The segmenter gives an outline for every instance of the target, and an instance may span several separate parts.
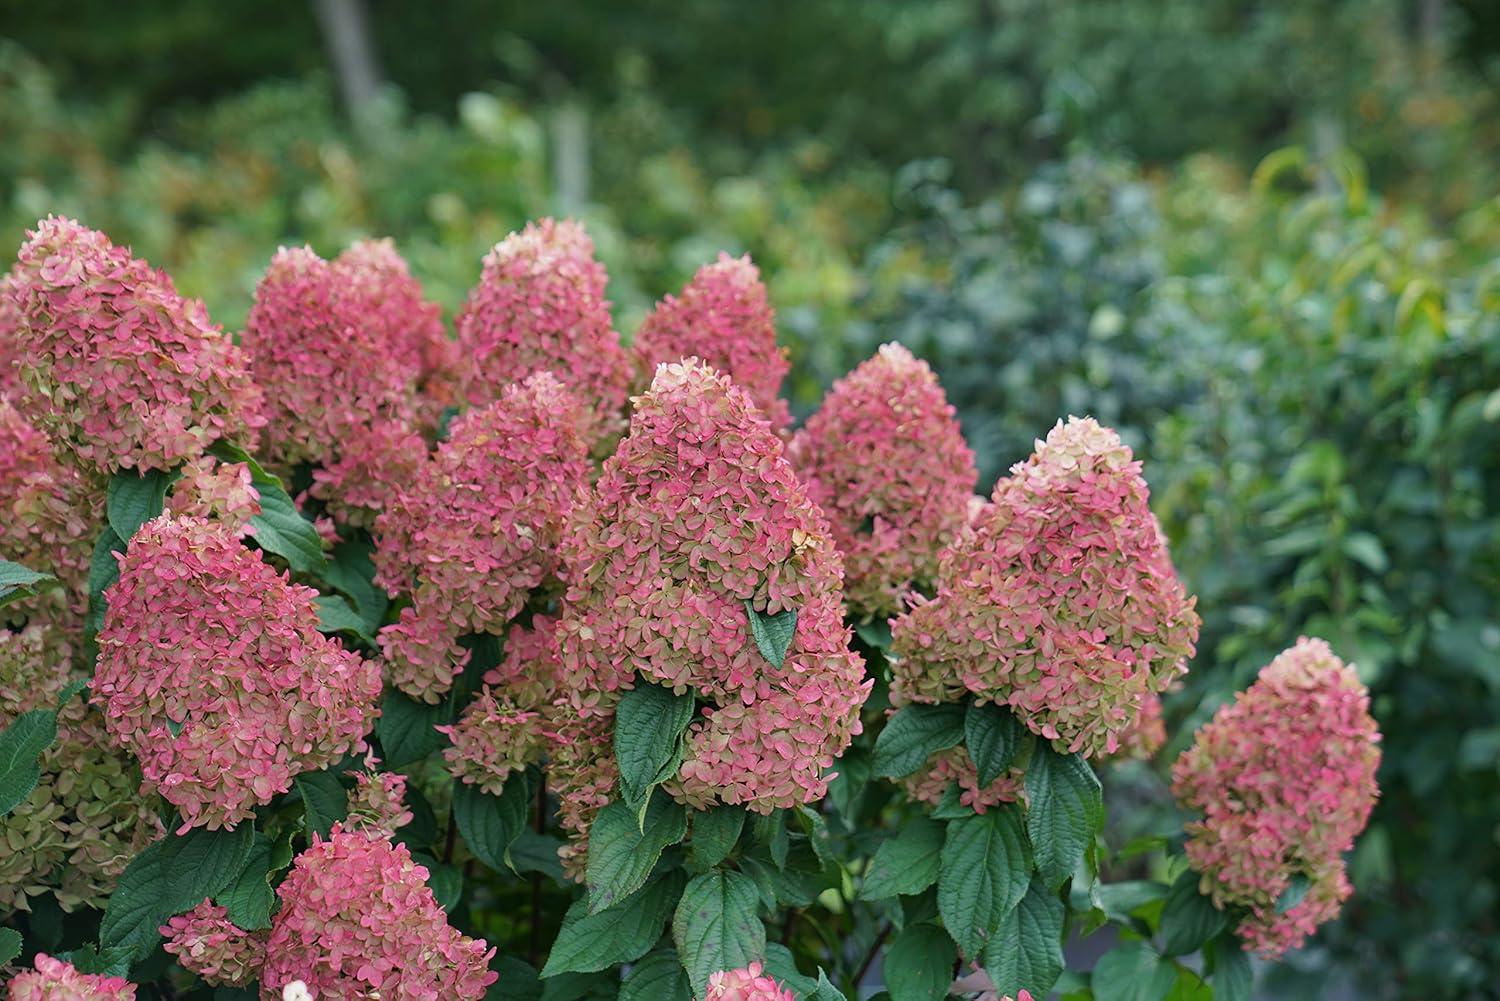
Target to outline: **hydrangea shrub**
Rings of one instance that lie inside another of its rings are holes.
[[[1249,998],[1254,972],[1247,950],[1272,958],[1300,945],[1353,891],[1344,862],[1375,803],[1379,737],[1357,674],[1320,640],[1302,639],[1200,730],[1169,772],[1187,821],[1181,836],[1122,846],[1105,825],[1105,792],[1118,768],[1147,773],[1167,738],[1166,696],[1193,658],[1199,619],[1152,514],[1142,466],[1109,427],[1067,414],[986,498],[975,497],[976,459],[932,370],[902,347],[886,346],[836,385],[804,427],[793,428],[779,389],[788,369],[765,288],[748,258],[711,262],[621,343],[589,236],[577,222],[543,220],[497,243],[449,331],[391,241],[362,241],[328,260],[307,248],[279,251],[260,283],[245,332],[232,337],[130,251],[70,220],[40,221],[0,284],[0,975],[12,1001],[162,997],[312,1001],[618,998],[622,1001],[828,1001],[883,991],[890,998]],[[1091,970],[1068,970],[1064,943],[1098,933],[1110,943]]]

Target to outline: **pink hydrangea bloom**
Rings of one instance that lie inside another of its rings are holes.
[[[579,432],[579,410],[571,394],[545,371],[506,388],[494,402],[466,413],[454,421],[448,438],[378,520],[376,560],[380,582],[394,594],[410,594],[413,604],[380,637],[394,684],[411,696],[433,702],[449,689],[464,660],[454,641],[468,632],[498,633],[520,612],[531,592],[558,573],[558,545],[567,516],[587,487],[589,471],[586,446]]]
[[[50,891],[64,911],[102,905],[128,861],[163,831],[149,803],[139,796],[139,768],[107,740],[101,717],[73,698],[59,712],[57,739],[42,752],[38,762],[41,775],[30,797],[0,821],[0,916],[29,908],[28,898]],[[73,650],[61,628],[34,622],[19,631],[0,629],[0,731],[24,711],[53,707],[70,677]]]
[[[405,487],[415,481],[428,459],[429,449],[426,439],[405,422],[388,420],[352,430],[344,440],[341,453],[312,471],[312,484],[308,493],[322,501],[341,523],[372,530],[379,515],[396,501]]]
[[[298,858],[277,892],[283,905],[273,920],[261,976],[263,999],[275,1001],[285,986],[300,979],[317,999],[377,997],[415,1001],[478,1001],[498,976],[486,967],[494,952],[484,941],[468,938],[453,928],[426,883],[428,871],[413,861],[406,847],[374,834],[335,825],[328,840],[316,839]]]
[[[224,463],[210,456],[202,456],[183,465],[179,477],[172,485],[164,508],[174,515],[216,520],[234,535],[241,536],[248,534],[250,520],[261,513],[259,493],[253,485],[249,463]]]
[[[595,257],[593,243],[579,222],[544,219],[504,238],[484,259],[482,273],[456,319],[463,396],[476,406],[496,399],[507,385],[538,371],[553,371],[572,391],[590,415],[587,434],[591,443],[614,433],[625,404],[631,367],[614,329],[606,294],[607,274]]]
[[[159,929],[165,940],[163,946],[166,952],[176,957],[180,965],[212,986],[245,986],[256,978],[265,958],[265,934],[245,931],[229,920],[227,909],[206,899],[190,912],[172,918]]]
[[[443,752],[453,776],[498,795],[510,774],[540,760],[548,747],[547,733],[556,729],[565,709],[554,705],[558,667],[555,618],[537,614],[529,629],[516,624],[508,633],[502,663],[484,676],[482,689],[454,726],[437,728],[451,737],[451,746]]]
[[[884,616],[900,611],[901,596],[915,588],[928,588],[936,575],[940,550],[952,543],[967,521],[968,507],[977,476],[974,455],[964,441],[955,413],[931,369],[899,344],[889,344],[833,386],[820,408],[794,437],[789,454],[810,495],[829,518],[834,541],[845,563],[845,598],[852,612],[862,616]]]
[[[763,965],[758,962],[752,962],[745,968],[711,974],[703,1001],[796,1001],[794,994],[770,977],[763,975]]]
[[[1094,756],[1115,752],[1122,734],[1135,725],[1148,695],[1161,692],[1182,673],[1193,652],[1200,620],[1172,567],[1164,538],[1148,506],[1148,491],[1137,463],[1114,432],[1087,418],[1058,424],[1030,458],[994,487],[993,502],[941,557],[936,597],[893,621],[893,700],[920,702],[956,701],[966,693],[1010,707],[1021,721],[1060,750]]]
[[[365,770],[351,772],[356,784],[348,798],[348,814],[345,824],[390,837],[413,820],[413,814],[405,805],[407,777],[398,773],[377,771],[378,760],[371,754],[366,757]]]
[[[563,870],[571,878],[580,882],[584,879],[587,863],[587,840],[592,823],[602,809],[610,803],[618,782],[618,768],[613,746],[613,716],[581,715],[563,703],[543,730],[548,758],[546,771],[549,788],[556,792],[559,801],[558,823],[569,839],[558,851]]]
[[[565,687],[583,715],[607,715],[636,678],[696,695],[712,703],[688,729],[685,761],[667,790],[696,809],[717,802],[744,804],[759,813],[819,800],[827,787],[826,771],[860,728],[859,709],[869,691],[861,659],[848,649],[849,631],[843,622],[840,562],[824,519],[784,458],[783,445],[742,389],[697,360],[662,365],[649,391],[637,399],[629,431],[572,524],[566,546],[570,585],[559,638]],[[795,632],[781,668],[772,664],[753,641],[747,607],[768,615],[796,609]]]
[[[266,389],[266,424],[261,451],[273,463],[285,469],[300,463],[323,465],[336,460],[356,432],[382,422],[409,423],[413,417],[413,397],[420,370],[404,339],[395,339],[368,298],[355,293],[363,286],[350,285],[338,269],[308,248],[280,248],[259,283],[242,338],[257,382]]]
[[[1001,775],[987,786],[981,787],[977,770],[967,752],[962,746],[934,753],[924,765],[911,775],[899,781],[913,800],[935,806],[939,805],[950,786],[957,781],[960,792],[960,802],[980,815],[993,806],[1025,800],[1024,770],[1012,769]]]
[[[1173,792],[1184,807],[1203,815],[1188,825],[1187,858],[1202,877],[1201,887],[1220,906],[1242,906],[1250,912],[1238,930],[1248,945],[1271,958],[1297,946],[1319,923],[1333,918],[1350,892],[1341,860],[1365,825],[1378,795],[1379,731],[1369,712],[1369,696],[1354,669],[1340,660],[1323,640],[1303,638],[1261,670],[1258,680],[1200,729],[1193,744],[1173,765]],[[1308,879],[1311,889],[1299,904],[1278,915],[1277,902],[1297,877]]]
[[[112,244],[104,235],[61,217],[42,220],[21,249],[9,294],[22,319],[16,335],[20,378],[27,388],[22,405],[28,417],[51,439],[61,456],[89,470],[108,474],[122,468],[170,469],[201,454],[217,439],[246,442],[261,423],[261,392],[250,379],[243,353],[221,329],[211,324],[201,302],[180,297],[168,276]]]
[[[181,812],[184,827],[231,827],[291,786],[294,775],[327,766],[351,750],[362,750],[382,693],[378,668],[319,632],[314,590],[293,584],[241,544],[227,528],[202,519],[162,516],[141,527],[120,559],[120,579],[107,591],[108,612],[98,639],[100,651],[92,698],[105,709],[110,736],[140,760],[147,790],[158,791]]]
[[[1147,696],[1143,702],[1141,711],[1135,723],[1119,735],[1119,745],[1115,753],[1108,758],[1115,761],[1130,759],[1145,761],[1153,758],[1166,742],[1166,732],[1161,697],[1153,693]]]
[[[136,988],[123,978],[119,977],[80,973],[70,963],[40,953],[35,956],[33,969],[19,974],[9,983],[8,1001],[136,1001]]]
[[[17,270],[13,269],[0,277],[0,396],[18,397],[23,390],[18,371],[20,349],[18,337],[22,320],[21,313],[13,291],[17,281]]]
[[[778,432],[791,421],[786,402],[778,395],[789,366],[784,350],[777,346],[773,311],[758,271],[747,255],[737,259],[722,253],[716,262],[701,267],[679,296],[666,295],[640,325],[633,343],[639,373],[649,381],[659,364],[694,357],[730,376],[749,396]]]

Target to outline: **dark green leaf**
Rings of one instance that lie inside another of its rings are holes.
[[[461,870],[454,866],[437,861],[434,857],[424,852],[413,853],[413,860],[429,871],[426,882],[436,901],[446,912],[451,912],[461,899],[463,887],[463,878]]]
[[[1017,811],[1013,806],[988,809],[987,813],[949,822],[941,858],[938,885],[938,904],[945,926],[966,955],[978,957],[988,937],[993,934],[1027,892],[1031,877],[1032,857]]]
[[[968,753],[977,769],[980,787],[987,787],[1012,767],[1016,763],[1023,744],[1032,736],[1007,708],[998,705],[970,703],[965,714],[965,742]]]
[[[91,558],[88,581],[89,606],[85,622],[85,639],[91,650],[97,632],[102,628],[106,613],[105,591],[119,579],[119,568],[114,554],[125,551],[125,543],[106,525],[97,540]]]
[[[322,576],[328,567],[322,548],[322,541],[313,524],[301,515],[279,478],[265,471],[247,452],[221,440],[210,449],[215,456],[226,462],[245,462],[249,467],[253,486],[258,493],[261,513],[252,518],[249,525],[250,533],[263,551],[281,556],[294,571]]]
[[[165,878],[164,904],[169,908],[169,916],[195,907],[205,899],[214,897],[232,882],[243,869],[254,845],[254,831],[251,823],[241,823],[234,831],[197,829],[166,839],[167,851],[163,861],[163,874]]]
[[[900,778],[911,774],[923,765],[932,754],[958,745],[964,738],[964,707],[956,704],[926,705],[913,704],[903,707],[887,720],[875,743],[874,770],[876,775],[889,778]]]
[[[1227,927],[1228,919],[1224,912],[1214,906],[1211,900],[1200,893],[1198,887],[1199,879],[1196,872],[1187,869],[1173,885],[1167,897],[1160,921],[1160,930],[1163,941],[1163,955],[1170,957],[1186,955],[1197,950]]]
[[[773,862],[779,870],[785,868],[790,847],[790,839],[786,823],[786,817],[783,811],[777,810],[768,815],[764,814],[757,814],[753,822],[754,836],[757,843],[766,847]]]
[[[346,818],[348,813],[347,793],[338,776],[327,770],[297,775],[294,782],[303,802],[308,830],[326,838],[334,824]]]
[[[129,541],[143,524],[162,513],[170,479],[166,472],[158,470],[146,470],[139,474],[133,470],[122,470],[112,476],[107,487],[106,499],[107,521],[119,539]]]
[[[562,841],[553,835],[539,833],[527,828],[520,833],[512,843],[509,852],[511,865],[517,873],[535,872],[549,877],[560,883],[565,880],[557,850],[562,846]]]
[[[692,1001],[692,991],[687,975],[675,951],[670,948],[661,948],[653,951],[634,965],[621,984],[618,1001]]]
[[[798,969],[791,951],[782,943],[771,941],[767,945],[764,969],[766,974],[784,985],[798,997],[811,996],[817,989],[818,979],[802,974]]]
[[[724,860],[734,848],[742,831],[746,815],[743,807],[727,805],[721,805],[702,812],[695,812],[692,817],[691,853],[695,863],[705,869],[710,868]]]
[[[158,939],[157,928],[171,916],[164,901],[166,878],[166,860],[170,838],[149,845],[133,859],[125,869],[108,901],[100,927],[101,947],[126,950],[131,956],[144,956],[154,947]]]
[[[1176,966],[1162,959],[1145,941],[1133,940],[1120,943],[1103,956],[1094,967],[1091,984],[1095,1001],[1164,1001],[1177,979]]]
[[[873,900],[920,893],[937,881],[945,834],[944,824],[925,817],[918,817],[906,824],[895,838],[881,843],[867,870],[859,892],[860,899]]]
[[[508,853],[511,845],[526,826],[531,808],[531,785],[525,773],[512,773],[499,796],[483,792],[475,785],[462,782],[456,783],[453,794],[453,817],[471,853],[492,870],[499,871],[509,868]]]
[[[814,990],[807,995],[805,1001],[847,1001],[845,995],[834,986],[827,978],[826,972],[820,969]],[[878,1001],[878,995],[869,1001]]]
[[[446,737],[434,728],[446,724],[450,718],[447,707],[441,704],[433,705],[417,701],[394,689],[389,689],[382,702],[382,712],[376,726],[376,734],[380,741],[385,763],[389,768],[402,768],[445,746]]]
[[[52,575],[35,571],[16,563],[0,559],[0,606],[35,595],[45,588],[58,585],[57,578]]]
[[[129,970],[131,956],[126,950],[118,948],[99,950],[88,943],[76,949],[62,954],[61,958],[71,963],[75,969],[82,973],[121,977],[126,976]]]
[[[1213,941],[1209,948],[1212,965],[1212,983],[1215,1001],[1250,1001],[1253,991],[1253,971],[1249,958],[1232,934],[1225,934]]]
[[[702,994],[711,974],[718,971],[738,969],[765,958],[766,932],[758,913],[759,896],[753,881],[741,872],[720,871],[697,876],[687,884],[673,918],[673,939],[695,992]]]
[[[226,908],[228,919],[240,928],[253,931],[269,928],[275,897],[269,881],[272,870],[272,843],[263,836],[257,834],[247,860],[234,880],[216,896],[216,902]]]
[[[1163,899],[1170,890],[1165,884],[1149,881],[1123,881],[1111,884],[1097,884],[1094,889],[1094,898],[1110,919],[1122,923],[1128,923],[1134,912],[1145,905]]]
[[[496,983],[490,986],[485,996],[486,1001],[541,1001],[543,994],[543,986],[536,969],[521,959],[509,956],[497,956],[491,967],[500,975]]]
[[[919,924],[906,928],[892,941],[885,954],[883,967],[885,985],[893,1001],[941,1001],[948,996],[948,989],[952,982],[957,953],[955,944],[946,932],[932,924]]]
[[[668,688],[639,681],[635,687],[623,694],[616,711],[614,742],[623,796],[630,804],[640,804],[652,786],[672,777],[680,763],[682,737],[693,717],[695,701],[690,693],[676,695]]]
[[[999,995],[1017,996],[1023,988],[1037,998],[1046,998],[1065,967],[1062,946],[1065,911],[1062,901],[1039,880],[1033,880],[1024,897],[987,942],[983,954],[984,966]]]
[[[745,605],[752,636],[760,653],[777,669],[781,669],[794,638],[798,613],[796,609],[786,609],[775,614],[766,614],[755,609],[752,602],[747,599]]]
[[[0,928],[0,967],[4,967],[20,955],[22,948],[22,938],[18,931],[11,928]]]
[[[1101,786],[1096,776],[1080,755],[1061,755],[1044,742],[1039,742],[1026,773],[1025,783],[1029,802],[1027,824],[1038,870],[1050,888],[1056,888],[1073,873],[1102,826],[1104,818]]]
[[[373,635],[379,631],[389,603],[388,597],[373,581],[375,570],[371,557],[372,545],[366,540],[339,541],[334,548],[325,573],[327,582],[351,600],[368,634]]]
[[[640,958],[654,946],[682,891],[683,874],[672,870],[648,884],[641,893],[615,906],[592,914],[588,914],[586,901],[579,899],[569,908],[542,972],[544,978],[569,973],[584,973],[602,970]]]
[[[665,794],[648,794],[650,798],[643,823],[638,823],[636,811],[624,802],[611,803],[599,813],[589,831],[586,880],[589,912],[593,913],[624,900],[645,884],[665,848],[681,841],[687,830],[686,810]]]
[[[38,757],[56,738],[56,711],[51,709],[34,709],[19,715],[0,734],[0,817],[8,814],[30,796],[40,778]]]
[[[319,595],[315,600],[319,618],[319,631],[325,633],[347,633],[373,644],[375,637],[368,629],[364,620],[349,604],[345,599],[336,595]]]

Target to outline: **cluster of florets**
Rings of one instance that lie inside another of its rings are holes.
[[[1002,804],[1024,801],[1024,769],[1010,769],[986,786],[980,786],[978,771],[965,747],[956,747],[934,753],[917,771],[901,780],[901,785],[913,800],[935,806],[941,804],[950,787],[957,782],[960,803],[983,815],[989,808]]]
[[[0,396],[17,397],[24,389],[19,377],[19,346],[17,338],[22,322],[21,312],[14,296],[17,275],[14,269],[0,276]]]
[[[108,474],[123,468],[170,469],[201,454],[217,439],[245,441],[261,422],[262,394],[249,377],[243,353],[220,329],[210,323],[201,302],[181,298],[169,278],[98,233],[64,218],[44,219],[22,247],[8,292],[21,320],[16,335],[19,377],[26,388],[21,404],[28,417],[49,437],[60,456],[92,472]]]
[[[403,610],[399,621],[380,633],[393,684],[413,697],[435,702],[448,688],[465,660],[456,638],[470,632],[500,633],[524,606],[531,592],[557,574],[559,544],[567,517],[587,487],[589,467],[575,400],[550,373],[538,373],[505,389],[493,403],[471,410],[454,421],[447,439],[378,521],[376,563],[382,583],[395,594],[411,594],[412,604]]]
[[[350,772],[356,784],[348,797],[348,813],[344,825],[390,837],[413,820],[413,813],[406,807],[405,800],[407,777],[401,773],[377,771],[378,761],[373,754],[367,755],[365,769]]]
[[[695,359],[661,366],[649,391],[637,399],[629,431],[575,519],[564,547],[570,582],[559,638],[565,684],[575,705],[584,716],[611,714],[623,691],[643,682],[691,692],[711,704],[689,728],[681,772],[665,787],[682,801],[698,809],[719,800],[764,812],[819,800],[827,788],[827,770],[860,728],[858,711],[869,690],[861,659],[849,649],[849,631],[843,622],[840,563],[822,514],[807,496],[783,454],[783,445],[741,388]],[[770,661],[753,639],[750,616],[796,611],[795,630],[781,667]]]
[[[210,986],[246,986],[257,977],[265,958],[265,935],[246,931],[229,920],[227,909],[206,899],[191,911],[174,917],[159,929],[164,938],[163,948],[185,969],[201,978]]]
[[[319,633],[315,590],[290,583],[222,526],[200,519],[162,516],[142,526],[119,561],[120,578],[107,592],[108,613],[98,639],[100,651],[93,691],[112,737],[140,760],[147,790],[157,790],[180,810],[184,826],[231,827],[252,815],[253,808],[290,789],[294,775],[327,766],[349,751],[360,749],[376,715],[381,689],[379,668]]]
[[[974,455],[963,438],[955,413],[931,369],[899,344],[889,344],[833,386],[819,409],[793,439],[789,454],[810,495],[828,517],[835,544],[845,561],[845,597],[851,612],[859,616],[886,616],[900,611],[903,595],[928,588],[937,574],[939,553],[954,541],[967,519],[967,507],[977,476]]]
[[[382,421],[372,425],[355,429],[344,441],[342,452],[311,471],[312,481],[308,493],[325,503],[326,509],[340,524],[372,530],[378,517],[399,498],[403,490],[417,479],[429,457],[429,444],[422,434],[403,422]]]
[[[322,466],[340,455],[356,432],[386,421],[404,425],[412,420],[415,387],[421,373],[419,357],[413,357],[404,338],[388,330],[370,297],[368,283],[352,284],[339,268],[305,247],[279,249],[258,285],[242,339],[256,380],[266,391],[266,423],[261,450],[266,459],[285,470],[302,462]]]
[[[1029,460],[1016,466],[996,485],[991,504],[940,558],[937,595],[893,622],[893,696],[911,702],[950,702],[970,692],[981,701],[1007,705],[1026,726],[1061,750],[1096,756],[1116,751],[1121,734],[1135,725],[1148,695],[1163,691],[1181,674],[1194,650],[1199,620],[1168,556],[1165,540],[1151,511],[1140,466],[1114,432],[1087,418],[1058,424]]]
[[[558,824],[568,836],[568,842],[557,850],[565,874],[581,883],[586,873],[588,835],[596,815],[615,797],[619,774],[613,745],[613,718],[607,715],[583,715],[565,704],[558,707],[544,734],[548,758],[546,772],[549,786],[558,796]]]
[[[458,350],[465,363],[460,390],[469,403],[482,404],[495,399],[505,386],[539,371],[553,371],[570,389],[589,413],[587,436],[592,444],[614,433],[625,404],[631,366],[615,331],[606,294],[607,274],[594,255],[593,242],[578,222],[544,219],[504,238],[484,259],[481,276],[456,318]]]
[[[1323,640],[1303,638],[1261,670],[1258,680],[1198,731],[1193,745],[1173,766],[1173,790],[1181,804],[1204,816],[1188,824],[1187,856],[1202,878],[1202,888],[1218,905],[1248,909],[1238,933],[1253,949],[1272,958],[1298,945],[1320,923],[1333,917],[1350,891],[1341,857],[1364,827],[1378,795],[1379,731],[1369,712],[1369,696],[1353,668],[1340,661]],[[1307,880],[1307,894],[1290,908],[1277,905],[1296,880]]]
[[[30,797],[0,821],[0,902],[0,913],[29,909],[28,898],[50,891],[64,911],[100,905],[113,890],[116,880],[132,856],[162,832],[158,819],[137,792],[141,780],[137,767],[105,738],[102,720],[79,700],[71,700],[58,713],[58,738],[39,757],[40,778]],[[72,649],[58,628],[33,623],[16,633],[0,628],[0,731],[25,711],[54,708],[68,678]]]
[[[762,963],[752,962],[746,968],[717,972],[711,975],[702,1001],[796,1001],[794,994],[771,977],[764,975]]]
[[[556,618],[537,614],[528,628],[516,624],[508,631],[502,662],[483,676],[483,688],[454,726],[438,728],[449,736],[452,744],[444,753],[451,772],[462,781],[477,785],[482,791],[498,794],[511,774],[540,761],[559,722],[567,715],[567,707],[554,705],[558,670]]]
[[[1165,745],[1167,737],[1161,697],[1154,693],[1146,696],[1136,722],[1119,735],[1119,744],[1116,751],[1107,758],[1112,761],[1136,760],[1145,761],[1151,759]]]
[[[40,953],[35,956],[32,970],[20,973],[9,983],[8,1001],[136,1001],[136,988],[122,977],[80,973],[71,963]]]
[[[666,295],[636,330],[633,347],[641,380],[648,383],[659,364],[695,357],[729,377],[745,391],[778,432],[790,422],[788,406],[780,396],[781,385],[790,367],[784,351],[777,345],[773,311],[758,271],[747,256],[736,259],[721,253],[717,262],[702,266],[678,296]]]
[[[46,437],[19,412],[8,397],[0,393],[0,554],[35,570],[52,573],[60,579],[80,621],[86,606],[88,569],[97,528],[94,522],[95,495],[77,469],[58,462]]]
[[[165,509],[174,515],[215,520],[236,536],[248,534],[250,521],[261,513],[260,496],[253,483],[249,464],[244,462],[221,462],[210,456],[202,456],[183,465],[166,501]]]
[[[454,930],[426,882],[428,871],[413,861],[406,847],[371,833],[335,825],[327,841],[317,838],[298,858],[277,891],[281,903],[266,945],[266,961],[260,973],[263,999],[274,1001],[292,981],[302,981],[316,998],[376,997],[420,1001],[478,1001],[498,976],[486,967],[495,950]]]

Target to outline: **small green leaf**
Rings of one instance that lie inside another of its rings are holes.
[[[92,652],[95,637],[103,625],[106,613],[105,591],[119,579],[119,569],[116,554],[125,551],[125,544],[112,529],[106,526],[96,541],[91,557],[88,581],[88,592],[89,606],[85,621],[85,641]]]
[[[370,635],[378,633],[389,604],[389,598],[374,582],[375,569],[371,555],[374,546],[366,539],[340,541],[334,548],[324,576],[328,583],[351,600],[364,625],[364,632]]]
[[[818,979],[802,974],[796,965],[791,951],[782,943],[771,941],[767,946],[764,967],[765,973],[790,990],[798,997],[809,996],[817,991]]]
[[[252,485],[258,494],[261,513],[253,517],[249,524],[250,534],[262,550],[282,557],[294,571],[322,576],[328,567],[322,547],[322,540],[313,524],[300,513],[278,477],[265,471],[249,454],[237,446],[220,440],[211,449],[212,454],[226,462],[245,462],[251,473]]]
[[[892,941],[885,954],[883,966],[885,984],[892,1001],[941,1001],[948,996],[957,955],[956,945],[946,932],[932,924],[919,924],[906,928]]]
[[[0,559],[0,606],[35,595],[45,588],[55,586],[59,583],[55,576],[35,571],[16,563]]]
[[[303,801],[308,831],[327,839],[333,825],[347,817],[348,811],[347,791],[337,775],[328,770],[299,774],[293,781]]]
[[[1145,941],[1132,940],[1120,943],[1103,956],[1094,967],[1091,984],[1095,1001],[1164,1001],[1178,978],[1175,965],[1162,959]]]
[[[1098,778],[1079,754],[1058,754],[1046,742],[1039,742],[1026,773],[1025,784],[1028,798],[1027,829],[1034,849],[1037,869],[1050,888],[1055,888],[1074,873],[1087,848],[1092,845],[1104,821],[1102,790]]]
[[[1015,806],[1001,806],[973,816],[949,822],[941,857],[938,884],[938,905],[945,925],[966,956],[979,956],[985,944],[1027,892],[1031,877],[1032,855]]]
[[[8,928],[0,928],[0,967],[4,967],[20,955],[22,948],[22,937],[15,929]]]
[[[236,878],[215,898],[217,903],[226,908],[228,919],[237,926],[248,931],[262,930],[270,927],[272,910],[276,897],[270,885],[270,876],[272,872],[272,843],[257,832],[250,854]]]
[[[1011,768],[1017,761],[1023,745],[1032,736],[1007,708],[993,704],[982,705],[970,703],[965,714],[965,743],[971,760],[976,766],[980,787],[987,787]]]
[[[320,595],[315,599],[319,620],[319,631],[325,633],[347,633],[371,643],[375,641],[374,635],[369,631],[365,621],[349,604],[345,599],[336,595]]]
[[[1250,1001],[1253,991],[1253,970],[1249,958],[1232,935],[1226,933],[1212,942],[1207,950],[1212,964],[1212,983],[1215,1001]]]
[[[682,737],[694,715],[694,698],[689,692],[678,696],[663,686],[638,681],[635,687],[623,694],[617,706],[613,742],[619,766],[622,792],[627,802],[639,806],[653,786],[672,777],[680,765]]]
[[[611,803],[600,812],[589,830],[586,879],[589,913],[595,913],[627,898],[645,884],[665,848],[682,840],[687,830],[686,810],[679,804],[664,794],[650,796],[643,824],[638,824],[635,812],[624,802]]]
[[[701,994],[713,972],[743,968],[752,962],[765,960],[766,932],[758,913],[759,894],[751,878],[736,871],[718,871],[694,877],[684,890],[673,919],[673,939],[695,992]]]
[[[169,473],[159,470],[146,470],[139,473],[133,470],[122,470],[110,478],[106,494],[107,522],[118,537],[128,542],[144,523],[162,514],[170,479]]]
[[[875,743],[874,770],[876,775],[889,778],[902,778],[916,771],[935,753],[958,745],[964,738],[964,707],[956,704],[927,705],[914,704],[903,707],[887,720]]]
[[[655,945],[682,892],[684,874],[674,870],[651,882],[638,894],[616,905],[593,914],[588,914],[586,901],[580,898],[569,907],[541,975],[546,978],[562,974],[595,972],[639,959]]]
[[[633,965],[621,984],[618,1001],[692,1001],[692,991],[687,975],[675,951],[670,948],[661,948],[653,951]]]
[[[1311,883],[1306,876],[1301,873],[1296,873],[1291,878],[1287,887],[1278,898],[1276,902],[1276,913],[1285,914],[1299,905],[1305,898],[1311,887]]]
[[[30,796],[40,778],[39,756],[56,738],[56,710],[36,709],[18,715],[0,734],[0,817],[8,814]]]
[[[1160,929],[1163,939],[1163,955],[1170,957],[1186,955],[1197,950],[1227,927],[1229,918],[1207,897],[1200,893],[1198,887],[1199,879],[1196,872],[1187,869],[1173,885],[1166,899],[1160,921]]]
[[[734,848],[742,832],[747,812],[741,806],[721,805],[702,812],[697,812],[692,815],[691,855],[695,863],[705,869],[713,867],[724,860]]]
[[[773,615],[758,611],[750,600],[746,598],[745,605],[752,636],[760,653],[777,669],[782,668],[794,638],[798,614],[795,608],[786,609]]]
[[[389,768],[401,768],[420,760],[444,746],[448,739],[434,728],[450,721],[448,707],[442,704],[432,705],[417,701],[394,689],[389,689],[383,698],[381,715],[376,724],[376,734],[380,741],[385,763]]]
[[[1039,880],[1033,880],[1026,894],[987,942],[983,955],[984,966],[999,995],[1017,996],[1023,988],[1038,998],[1046,998],[1064,969],[1062,945],[1065,909],[1060,899]]]
[[[119,948],[109,949],[100,951],[90,944],[86,944],[76,949],[60,954],[60,958],[70,963],[81,973],[97,974],[107,976],[123,977],[128,974],[131,957],[128,952]]]
[[[867,870],[858,895],[861,900],[876,900],[920,893],[937,881],[945,833],[944,825],[927,817],[919,817],[906,824],[895,838],[881,843]]]
[[[820,968],[815,988],[806,996],[806,1001],[847,1001],[845,995],[834,986],[828,979],[825,971]],[[878,1001],[878,996],[870,1001]]]
[[[510,775],[500,795],[485,793],[473,784],[460,782],[455,785],[453,795],[453,817],[471,853],[492,870],[499,872],[509,868],[508,853],[511,845],[526,826],[531,807],[531,784],[526,774],[517,772]]]

